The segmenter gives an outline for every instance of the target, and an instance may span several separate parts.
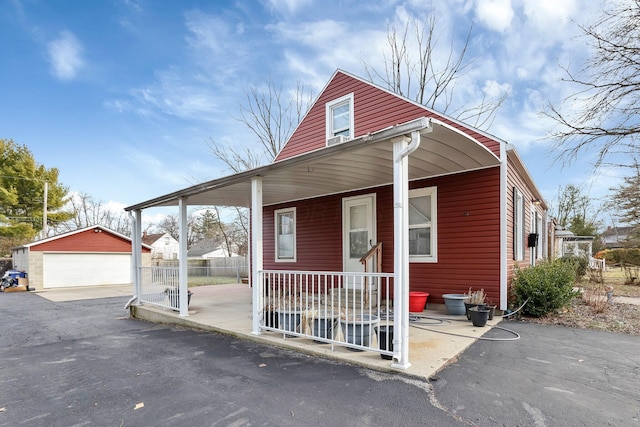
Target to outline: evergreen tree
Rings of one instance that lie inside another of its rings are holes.
[[[47,224],[53,224],[68,220],[72,214],[59,211],[65,205],[68,189],[58,182],[59,172],[57,168],[48,168],[36,162],[31,152],[26,146],[17,144],[12,140],[0,139],[0,253],[6,256],[10,247],[27,242],[36,236],[43,228],[45,183],[47,183]]]

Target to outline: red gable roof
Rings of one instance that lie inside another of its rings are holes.
[[[498,142],[469,127],[465,126],[435,112],[422,105],[344,72],[338,69],[274,161],[277,161],[322,148],[326,146],[326,104],[339,98],[353,93],[354,111],[354,138],[422,117],[434,117],[468,134],[491,150],[496,156],[500,157],[500,150]]]

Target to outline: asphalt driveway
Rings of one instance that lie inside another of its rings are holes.
[[[104,298],[79,301],[51,301],[32,293],[0,294],[0,426],[62,426],[85,425],[114,426],[211,426],[290,425],[337,426],[506,425],[511,426],[640,425],[640,338],[514,322],[501,324],[521,334],[521,340],[504,342],[478,341],[430,382],[374,372],[212,333],[180,329],[129,319],[123,307],[127,297]],[[493,330],[487,336],[507,336],[503,331]]]

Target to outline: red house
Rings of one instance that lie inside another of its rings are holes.
[[[490,299],[502,309],[507,309],[509,285],[514,264],[529,265],[546,256],[546,205],[513,145],[338,69],[272,164],[201,184],[126,208],[135,212],[140,224],[140,212],[149,207],[179,205],[182,221],[186,221],[186,205],[220,205],[251,207],[251,254],[254,291],[254,334],[269,328],[264,321],[264,299],[273,283],[295,282],[323,295],[318,305],[336,297],[335,287],[364,291],[364,300],[389,298],[388,305],[392,306],[397,345],[394,355],[398,367],[408,366],[407,300],[409,291],[429,292],[429,302],[443,302],[442,294],[459,294],[483,288]],[[358,283],[343,279],[350,272]],[[373,262],[362,258],[370,250]],[[187,316],[186,303],[180,314]],[[374,281],[377,288],[368,289]]]

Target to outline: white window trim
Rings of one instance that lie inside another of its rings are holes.
[[[354,125],[354,95],[355,94],[351,93],[346,95],[332,101],[326,103],[326,137],[327,145],[329,139],[334,137],[333,124],[333,109],[346,103],[348,103],[349,107],[349,114],[350,130],[348,139],[353,139],[354,137],[355,126]]]
[[[544,260],[544,249],[546,245],[546,230],[544,230],[544,224],[542,216],[540,213],[536,212],[536,219],[537,225],[536,225],[538,236],[538,244],[536,248],[537,250],[537,260]]]
[[[431,227],[431,256],[419,255],[409,255],[409,262],[422,263],[437,263],[437,246],[438,248],[437,239],[437,186],[428,187],[410,190],[408,196],[410,200],[413,197],[431,196],[431,206],[432,210]]]
[[[289,263],[297,261],[297,226],[296,209],[297,208],[293,207],[279,209],[274,211],[274,254],[275,262],[285,262]],[[279,227],[278,218],[279,214],[285,213],[289,213],[289,212],[293,214],[293,258],[279,258],[278,243],[278,225]]]
[[[513,235],[513,253],[515,261],[524,261],[524,248],[525,214],[525,206],[523,193],[519,191],[516,187],[514,187],[513,198],[513,222],[514,226]]]

